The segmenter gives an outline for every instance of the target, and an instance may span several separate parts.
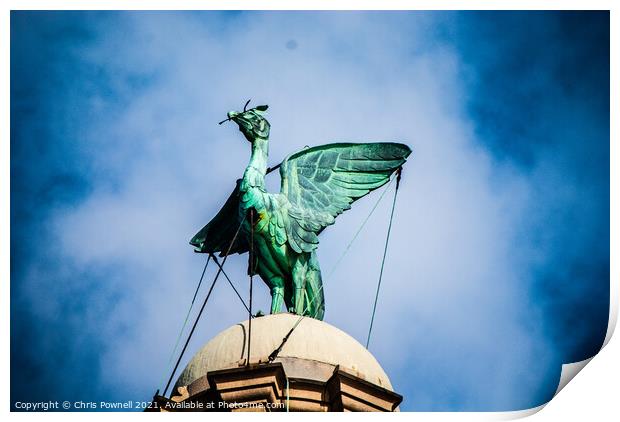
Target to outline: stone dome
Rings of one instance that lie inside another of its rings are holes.
[[[353,375],[385,389],[393,391],[389,378],[371,353],[354,338],[337,328],[325,322],[310,318],[303,318],[281,350],[275,362],[281,362],[287,368],[287,374],[294,377],[326,381],[336,366]],[[187,386],[212,371],[237,368],[244,365],[247,352],[247,320],[223,331],[208,342],[190,361],[177,380],[175,388]],[[283,339],[298,320],[299,316],[286,313],[280,313],[256,318],[252,320],[252,334],[250,363],[267,362],[269,356],[281,343]]]

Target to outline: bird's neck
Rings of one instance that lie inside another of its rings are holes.
[[[259,137],[254,140],[252,144],[252,152],[250,161],[244,173],[243,181],[246,188],[255,187],[264,187],[264,178],[267,170],[268,148],[268,138],[261,138]]]

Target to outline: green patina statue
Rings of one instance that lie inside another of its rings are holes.
[[[270,126],[264,115],[268,107],[264,105],[247,110],[247,102],[243,112],[230,111],[226,120],[235,122],[252,147],[250,162],[234,190],[218,214],[190,240],[196,252],[219,254],[252,252],[253,260],[249,266],[249,272],[258,274],[271,290],[271,313],[279,313],[284,302],[289,312],[323,320],[325,306],[320,268],[316,253],[319,242],[318,235],[328,226],[334,223],[336,217],[351,207],[351,203],[388,182],[392,173],[401,167],[411,152],[408,146],[398,143],[334,143],[305,149],[288,156],[280,165],[281,185],[280,193],[274,194],[266,191],[264,178],[268,170],[267,163]],[[240,232],[234,237],[241,224]]]

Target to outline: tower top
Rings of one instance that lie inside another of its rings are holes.
[[[336,367],[373,384],[389,390],[393,390],[390,380],[374,356],[355,339],[341,330],[325,322],[310,318],[304,318],[284,345],[274,362],[282,362],[285,368],[307,377],[321,381],[326,381]],[[213,371],[240,367],[247,363],[247,321],[234,325],[223,331],[208,342],[191,360],[177,380],[175,388],[186,386]],[[283,339],[297,321],[299,316],[286,313],[280,313],[253,319],[250,364],[266,363],[270,354],[281,344]],[[308,363],[314,363],[313,368],[308,367]],[[305,371],[299,367],[306,366]],[[300,369],[306,374],[300,374]]]
[[[374,411],[395,411],[403,398],[394,392],[388,377],[372,354],[352,337],[336,327],[319,320],[286,313],[281,313],[252,319],[251,348],[249,363],[247,358],[248,348],[248,321],[244,321],[221,332],[211,340],[192,358],[179,377],[169,399],[159,396],[161,410],[242,410],[248,407],[264,410],[336,411],[349,410]],[[295,329],[290,330],[299,322]]]

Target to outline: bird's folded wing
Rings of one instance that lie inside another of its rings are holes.
[[[190,244],[194,246],[196,252],[207,253],[211,253],[220,252],[221,257],[226,253],[241,223],[238,216],[239,202],[239,188],[241,180],[237,180],[236,186],[228,199],[222,208],[212,220],[206,225],[191,239]],[[230,253],[243,253],[248,251],[248,247],[247,242],[242,235],[238,235],[230,250]]]
[[[281,192],[289,202],[286,230],[289,243],[296,252],[315,250],[318,244],[318,234],[327,226],[333,224],[336,217],[351,207],[351,203],[388,182],[391,174],[405,162],[412,150],[406,145],[398,143],[335,143],[305,149],[286,158],[280,166],[281,182]]]

